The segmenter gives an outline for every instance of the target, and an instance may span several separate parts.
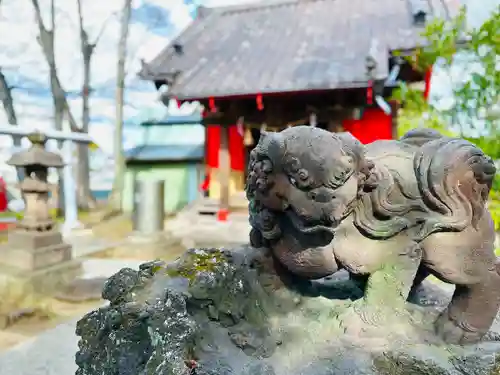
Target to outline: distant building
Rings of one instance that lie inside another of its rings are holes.
[[[132,212],[134,208],[135,185],[138,181],[150,179],[161,180],[165,182],[164,209],[167,214],[174,213],[191,203],[200,197],[200,186],[204,178],[205,138],[204,128],[201,124],[202,117],[199,112],[194,114],[185,116],[167,116],[163,119],[146,121],[140,124],[143,135],[142,139],[136,147],[126,151],[126,167],[123,197],[123,211]]]
[[[436,17],[451,17],[457,9],[449,5],[449,0],[275,0],[247,4],[214,8],[199,7],[197,19],[152,61],[144,64],[140,76],[155,83],[157,88],[167,86],[168,90],[161,89],[165,104],[173,97],[181,102],[200,101],[206,109],[203,122],[206,126],[206,164],[209,169],[211,185],[210,194],[220,198],[222,217],[228,211],[230,195],[243,188],[244,174],[248,153],[258,141],[261,129],[279,130],[287,126],[307,124],[335,131],[348,130],[363,143],[395,137],[397,122],[397,103],[388,103],[392,90],[398,85],[397,81],[416,82],[424,80],[424,73],[414,71],[400,56],[410,53],[424,42],[420,35],[426,23]]]

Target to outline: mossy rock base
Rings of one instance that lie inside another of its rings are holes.
[[[85,315],[78,323],[76,332],[80,339],[76,361],[79,375],[334,375],[354,374],[377,375],[490,375],[499,373],[500,365],[495,358],[500,349],[498,323],[483,342],[464,347],[446,345],[433,333],[432,322],[450,298],[450,293],[428,283],[403,310],[382,311],[382,319],[367,323],[360,331],[363,335],[353,335],[350,329],[363,302],[362,291],[341,272],[333,278],[312,283],[292,278],[277,267],[268,255],[255,249],[245,247],[236,250],[192,249],[173,264],[167,265],[157,262],[146,263],[137,271],[125,268],[107,280],[102,294],[111,304]]]

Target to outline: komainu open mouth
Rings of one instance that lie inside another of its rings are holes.
[[[286,216],[289,218],[293,226],[300,232],[304,234],[313,234],[326,231],[327,233],[335,234],[336,223],[329,225],[325,222],[321,220],[306,220],[295,212],[293,209],[289,208],[284,211]]]

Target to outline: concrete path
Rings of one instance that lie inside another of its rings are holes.
[[[78,339],[75,334],[75,325],[77,320],[59,325],[55,328],[45,332],[29,341],[21,344],[5,352],[0,353],[0,374],[19,375],[74,375],[77,368],[74,362],[74,356],[76,352]]]
[[[61,324],[56,327],[41,334],[11,349],[0,353],[0,375],[70,375],[74,374],[76,370],[76,366],[74,362],[74,356],[77,350],[77,345],[78,339],[75,334],[75,330],[77,319]],[[84,278],[103,277],[109,277],[124,267],[128,267],[136,269],[144,261],[128,260],[89,259],[83,262],[84,274]]]
[[[75,258],[88,256],[94,253],[102,251],[119,245],[123,242],[112,242],[101,239],[94,236],[91,231],[75,231],[68,236],[63,239],[72,246],[72,256]]]
[[[166,223],[165,230],[180,239],[186,241],[187,247],[224,246],[230,247],[248,243],[250,228],[248,218],[248,214],[240,213],[232,213],[226,222],[217,221],[215,216],[198,215],[196,212],[190,211],[180,213]]]

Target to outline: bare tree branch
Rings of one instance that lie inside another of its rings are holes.
[[[116,94],[116,120],[114,134],[114,155],[115,173],[112,191],[109,200],[110,208],[115,211],[120,211],[122,207],[122,195],[124,182],[125,162],[123,147],[124,98],[126,69],[127,45],[132,7],[132,0],[124,0],[124,3],[121,14],[121,23],[120,37],[118,46],[117,67]]]
[[[103,23],[95,39],[93,44],[96,46],[98,43],[109,23],[117,14],[116,12],[113,12]]]
[[[17,125],[17,116],[13,105],[12,88],[8,85],[7,80],[0,67],[0,99],[7,115],[8,121],[10,125]]]
[[[88,133],[90,122],[90,107],[89,103],[91,90],[91,61],[100,34],[94,43],[90,43],[88,33],[85,28],[82,6],[82,0],[77,0],[78,19],[79,23],[80,46],[83,62],[82,106],[82,123],[81,132]],[[77,167],[78,191],[78,201],[80,208],[90,209],[95,207],[96,203],[90,190],[90,168],[89,151],[87,145],[79,145],[77,149],[79,163]],[[106,23],[105,21],[101,30],[104,30]]]
[[[49,80],[54,109],[54,124],[56,130],[63,130],[64,114],[68,116],[71,130],[74,131],[78,129],[76,122],[70,110],[66,97],[66,93],[62,87],[57,70],[55,56],[55,0],[51,0],[50,5],[51,14],[50,21],[51,30],[48,29],[43,20],[40,7],[38,0],[32,0],[34,10],[39,32],[38,41],[41,47],[49,69]],[[62,171],[59,171],[58,214],[62,214],[64,206],[64,181]],[[58,142],[61,148],[63,142]]]
[[[54,103],[55,111],[55,126],[57,130],[62,130],[63,126],[63,118],[65,113],[68,117],[71,131],[78,131],[79,128],[75,119],[71,111],[66,97],[66,93],[62,86],[62,85],[58,76],[55,58],[55,51],[54,47],[55,35],[55,0],[51,0],[50,6],[51,10],[50,22],[51,26],[50,31],[46,26],[41,15],[41,11],[38,0],[32,0],[39,31],[40,34],[38,40],[43,52],[49,67],[50,79],[50,85]]]
[[[50,8],[51,12],[50,11],[51,19],[51,29],[54,34],[55,30],[55,24],[56,26],[55,17],[55,0],[51,0],[50,4]]]
[[[79,23],[79,28],[80,32],[81,44],[83,44],[83,39],[88,40],[88,38],[84,29],[83,20],[83,16],[82,9],[81,0],[77,0],[77,4]]]

